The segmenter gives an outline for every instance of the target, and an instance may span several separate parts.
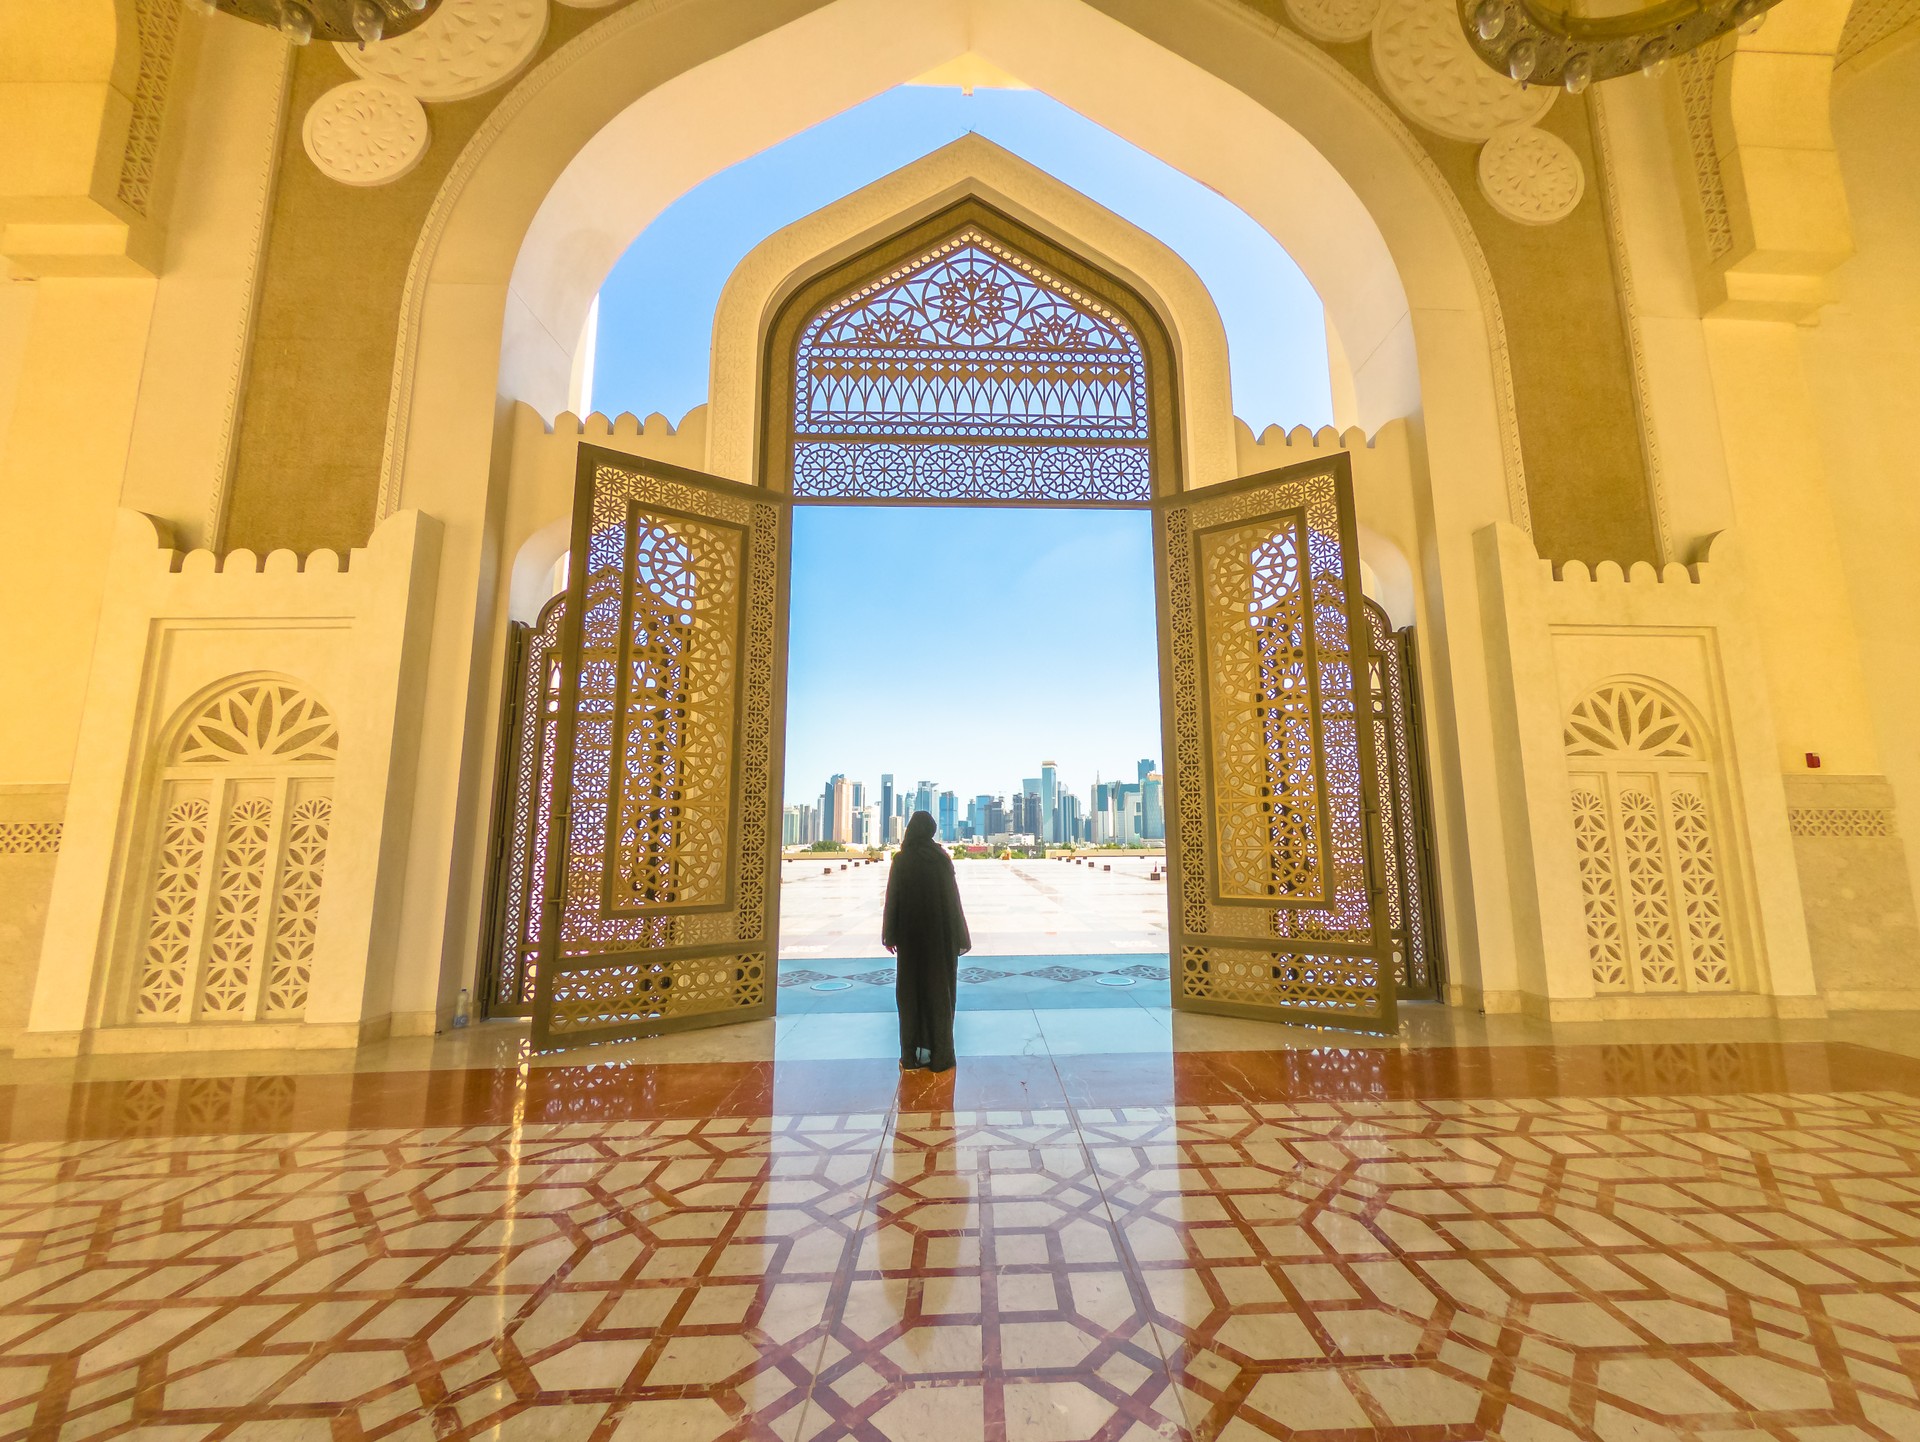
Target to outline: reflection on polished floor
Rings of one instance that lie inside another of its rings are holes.
[[[1370,1039],[1136,1009],[971,1014],[956,1073],[930,1078],[812,1030],[866,1019],[807,1016],[537,1060],[504,1024],[361,1054],[5,1064],[0,1182],[0,1428],[33,1437],[689,1439],[1356,1439],[1916,1438],[1920,1425],[1920,1073],[1911,1018],[1661,1025],[1623,1046],[1583,1029],[1413,1007],[1399,1037]]]

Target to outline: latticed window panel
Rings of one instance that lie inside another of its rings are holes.
[[[135,1023],[233,1022],[303,1019],[310,989],[320,901],[332,826],[331,765],[338,749],[338,730],[326,708],[294,682],[249,677],[225,687],[172,728],[151,835],[139,953],[130,961],[125,1015]]]
[[[1738,987],[1737,967],[1725,907],[1716,822],[1716,782],[1707,746],[1696,725],[1659,691],[1631,681],[1617,681],[1596,688],[1571,711],[1564,738],[1572,768],[1572,821],[1592,979],[1597,994],[1727,991]]]
[[[296,1019],[304,1015],[311,987],[320,900],[331,833],[333,808],[329,794],[306,794],[302,787],[290,804],[282,849],[265,996],[260,1010],[263,1017],[279,1020]]]
[[[546,853],[559,861],[558,930],[549,938],[537,914],[543,878],[530,870],[527,930],[551,979],[530,968],[538,1036],[550,1041],[672,1023],[766,1002],[768,860],[779,566],[784,506],[736,487],[626,458],[594,464],[586,477],[586,542],[567,601],[581,615],[563,620],[554,805],[569,819]],[[688,948],[724,948],[753,959],[759,980],[726,986],[693,981]]]
[[[1177,995],[1186,1002],[1311,1013],[1367,1025],[1391,1022],[1393,994],[1391,948],[1371,890],[1367,812],[1376,799],[1367,643],[1362,629],[1349,494],[1340,468],[1322,468],[1162,504],[1160,541],[1166,569],[1169,676],[1178,889],[1176,920],[1183,946]]]
[[[1124,317],[976,227],[969,227],[820,309],[799,331],[793,359],[792,488],[794,496],[833,500],[914,499],[1138,504],[1153,496],[1148,363],[1140,337]]]

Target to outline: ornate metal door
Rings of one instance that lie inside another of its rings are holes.
[[[532,627],[515,623],[510,633],[499,757],[480,968],[482,1012],[489,1017],[530,1015],[534,1001],[542,894],[553,807],[553,782],[561,697],[560,638],[565,612],[564,593],[546,603]]]
[[[1349,462],[1341,455],[1156,500],[1155,543],[1160,585],[1163,715],[1171,800],[1167,815],[1174,1005],[1184,1009],[1380,1031],[1395,1024],[1395,991],[1383,893],[1384,869],[1367,689],[1369,644],[1362,602]]]
[[[534,1002],[533,1045],[545,1050],[770,1015],[773,1011],[777,925],[778,792],[784,683],[782,620],[790,504],[779,494],[584,445],[576,481],[570,576],[561,631],[560,700]]]
[[[1396,989],[1401,997],[1442,1000],[1443,965],[1430,864],[1431,847],[1424,751],[1418,719],[1418,696],[1412,628],[1395,630],[1385,610],[1370,599],[1364,602],[1371,648],[1369,685],[1379,813],[1385,857],[1386,903]]]

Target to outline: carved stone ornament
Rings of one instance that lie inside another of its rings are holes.
[[[531,61],[545,36],[548,22],[548,0],[445,0],[430,19],[408,34],[361,48],[352,44],[335,46],[348,67],[366,78],[390,81],[424,102],[447,102],[473,98],[510,80]]]
[[[356,186],[378,186],[396,181],[414,169],[426,152],[430,137],[427,115],[417,99],[390,82],[368,80],[339,85],[318,98],[306,114],[302,134],[306,152],[321,172],[340,183]]]
[[[1482,149],[1478,162],[1479,185],[1487,200],[1506,218],[1525,225],[1547,225],[1562,220],[1576,208],[1584,191],[1584,170],[1575,152],[1559,137],[1533,127],[1516,127],[1493,136]]]
[[[1381,8],[1381,0],[1286,0],[1287,13],[1297,27],[1311,38],[1328,43],[1349,43],[1367,39]]]
[[[1452,0],[1384,0],[1372,31],[1371,53],[1374,69],[1391,100],[1409,119],[1450,139],[1480,142],[1509,127],[1531,125],[1547,113],[1558,91],[1550,87],[1524,87],[1487,67],[1468,45]]]

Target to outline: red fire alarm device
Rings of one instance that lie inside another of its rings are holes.
[[[1818,769],[1822,766],[1821,758],[1818,753],[1808,752],[1805,756],[1806,765],[1808,769]]]

